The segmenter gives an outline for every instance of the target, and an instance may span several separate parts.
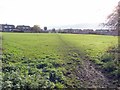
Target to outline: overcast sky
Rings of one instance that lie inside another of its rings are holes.
[[[42,26],[40,27],[47,26],[64,25],[84,23],[99,23],[104,22],[108,14],[111,13],[114,8],[117,4],[119,0],[0,0],[0,23],[5,23],[19,25],[23,24],[25,25],[29,25],[31,26],[35,24]]]

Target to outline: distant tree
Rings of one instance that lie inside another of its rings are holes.
[[[53,28],[52,31],[54,34],[56,32],[55,28]]]
[[[108,15],[107,19],[107,23],[103,25],[109,26],[109,27],[114,29],[118,31],[119,34],[120,30],[120,1],[119,1],[117,6],[115,8],[113,12],[109,15]]]
[[[44,27],[45,32],[47,29],[47,27]]]
[[[34,25],[32,28],[32,32],[40,33],[39,32],[41,31],[41,27],[40,29],[39,25]]]

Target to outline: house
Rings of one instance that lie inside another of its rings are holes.
[[[83,29],[83,33],[86,34],[90,34],[94,32],[94,30],[92,29]]]
[[[109,30],[110,29],[97,29],[95,30],[96,34],[109,35],[111,34]]]
[[[16,28],[17,31],[26,32],[31,32],[31,27],[29,26],[21,25],[17,25]]]
[[[97,29],[94,31],[99,32],[109,32],[109,29]]]
[[[111,35],[116,35],[114,36],[119,35],[120,35],[120,32],[119,31],[115,29],[111,29],[110,31]]]
[[[0,24],[0,31],[7,32],[12,32],[15,28],[15,26],[14,25],[6,24]]]
[[[83,31],[80,29],[74,29],[73,28],[72,33],[77,34],[81,33]]]
[[[2,24],[0,24],[0,32],[2,32]]]
[[[73,29],[63,29],[63,32],[66,33],[72,33]]]

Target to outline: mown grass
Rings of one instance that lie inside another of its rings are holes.
[[[89,35],[71,34],[53,34],[49,33],[45,34],[41,33],[33,33],[35,34],[29,33],[3,33],[2,42],[3,42],[2,46],[3,52],[2,60],[3,64],[2,67],[3,73],[3,85],[4,89],[10,88],[14,89],[19,88],[33,89],[38,88],[55,88],[76,87],[80,87],[79,83],[80,81],[76,79],[76,78],[73,72],[77,66],[82,64],[81,60],[83,56],[87,56],[97,64],[103,63],[102,59],[101,59],[105,52],[111,47],[116,47],[118,44],[118,38],[114,36],[93,35]]]

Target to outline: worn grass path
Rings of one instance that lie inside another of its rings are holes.
[[[64,45],[64,48],[62,48],[62,52],[66,52],[64,54],[65,59],[68,59],[69,55],[71,57],[73,57],[73,59],[75,66],[74,68],[70,67],[74,70],[69,71],[71,70],[68,70],[68,72],[70,72],[75,76],[77,80],[80,80],[79,84],[81,87],[92,88],[100,88],[104,87],[102,88],[110,87],[108,88],[113,87],[111,88],[115,87],[110,81],[101,71],[97,69],[97,67],[87,55],[86,57],[86,55],[82,48],[81,48],[81,52],[80,50],[80,49],[79,49],[71,44],[70,43],[70,42],[65,41],[63,37],[62,38],[58,33],[58,36],[57,34],[58,40],[59,38],[62,43],[61,47],[62,46],[63,47]],[[70,63],[69,59],[68,62]],[[77,59],[77,60],[75,59],[76,57]]]

